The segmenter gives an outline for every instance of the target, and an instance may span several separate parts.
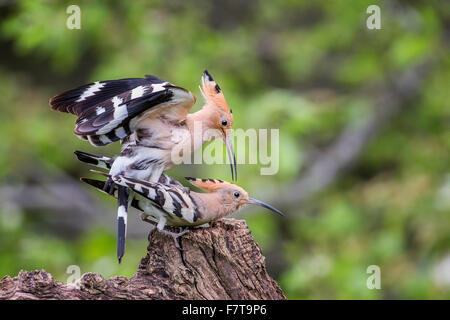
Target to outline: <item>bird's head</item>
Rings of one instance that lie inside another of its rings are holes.
[[[233,123],[233,118],[232,111],[229,107],[226,101],[222,91],[218,84],[214,80],[208,71],[206,69],[201,78],[202,85],[200,88],[202,94],[205,100],[205,104],[204,108],[208,111],[209,116],[206,122],[208,128],[212,129],[219,134],[227,148],[227,152],[230,162],[232,174],[232,180],[237,179],[237,174],[236,161],[231,136],[231,131]],[[213,138],[214,134],[210,137]]]
[[[186,179],[193,185],[210,193],[216,193],[219,201],[228,215],[236,211],[243,206],[249,204],[253,204],[261,206],[266,208],[278,214],[283,216],[284,214],[277,209],[261,201],[256,199],[250,198],[245,190],[238,186],[228,182],[222,180],[212,179],[205,179],[186,177]]]

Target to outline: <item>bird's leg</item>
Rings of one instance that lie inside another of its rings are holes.
[[[188,228],[186,228],[182,231],[178,233],[172,232],[164,229],[164,228],[166,224],[166,219],[163,217],[161,217],[158,223],[157,227],[158,231],[172,237],[174,240],[175,245],[181,252],[182,250],[177,240],[180,237],[185,234],[189,232]]]
[[[175,245],[179,250],[182,250],[177,240],[180,237],[185,234],[189,232],[189,230],[190,229],[186,228],[184,230],[178,233],[173,232],[166,230],[163,229],[161,230],[158,229],[158,231],[170,236],[173,238]]]

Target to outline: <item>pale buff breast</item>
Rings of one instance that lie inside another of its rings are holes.
[[[168,120],[163,116],[144,119],[142,120],[141,125],[147,129],[140,129],[135,131],[135,140],[138,145],[150,148],[158,148],[158,154],[162,159],[165,164],[164,170],[168,170],[176,165],[180,164],[173,156],[174,153],[179,151],[181,156],[187,155],[191,153],[193,149],[191,142],[192,138],[187,126],[184,122],[176,123]]]

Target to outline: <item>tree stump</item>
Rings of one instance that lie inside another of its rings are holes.
[[[173,239],[158,232],[153,232],[150,237],[146,256],[142,259],[135,275],[130,279],[119,276],[106,280],[100,274],[86,273],[81,277],[79,287],[54,280],[52,276],[44,270],[22,271],[15,277],[6,276],[0,280],[0,299],[86,299],[90,300],[119,299],[273,299],[285,299],[280,287],[268,274],[265,267],[265,259],[259,247],[254,241],[245,221],[232,219],[223,219],[214,223],[208,228],[196,229],[180,238],[182,251],[176,248]]]

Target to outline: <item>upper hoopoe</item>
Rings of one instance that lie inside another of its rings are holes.
[[[206,69],[203,74],[201,92],[206,101],[202,109],[192,114],[188,113],[196,101],[195,96],[189,91],[153,76],[96,82],[65,92],[52,98],[49,103],[53,109],[74,114],[78,116],[74,133],[81,138],[87,140],[95,146],[103,146],[118,140],[122,141],[122,150],[119,156],[114,159],[110,171],[110,175],[120,175],[154,182],[158,180],[162,172],[173,167],[172,150],[184,150],[194,151],[194,147],[199,147],[206,141],[217,137],[204,135],[209,130],[214,129],[222,138],[226,146],[230,161],[233,181],[237,173],[234,152],[229,132],[233,122],[233,116],[221,90]],[[117,252],[119,263],[124,253],[125,244],[129,188],[118,187],[118,245]],[[201,144],[194,144],[194,123],[201,123]],[[114,187],[112,181],[108,180],[104,187],[111,193]]]
[[[187,229],[177,233],[164,230],[165,225],[183,227],[197,226],[211,222],[233,213],[246,204],[253,204],[260,205],[277,213],[283,215],[280,211],[261,201],[249,197],[246,191],[238,186],[221,180],[209,179],[185,178],[195,186],[209,193],[201,193],[195,192],[181,186],[175,179],[162,175],[164,181],[173,180],[172,184],[149,182],[119,175],[117,176],[110,176],[116,184],[132,189],[134,193],[132,197],[132,206],[143,211],[143,220],[157,222],[157,230],[173,237],[178,248],[177,238],[186,233]],[[105,182],[81,177],[82,181],[102,190]],[[117,190],[112,194],[117,197]]]

